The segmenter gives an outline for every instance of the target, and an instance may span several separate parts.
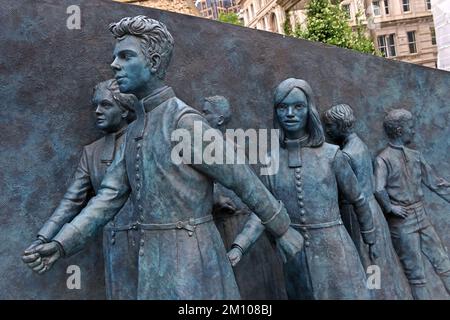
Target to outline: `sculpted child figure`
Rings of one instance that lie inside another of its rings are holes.
[[[377,245],[379,256],[376,261],[381,273],[380,282],[380,288],[371,291],[376,299],[411,299],[411,295],[409,285],[404,275],[402,267],[392,244],[389,229],[383,213],[374,196],[374,183],[372,159],[369,151],[366,145],[354,131],[354,126],[356,119],[352,108],[346,104],[340,104],[333,106],[324,113],[324,126],[327,134],[333,142],[339,145],[344,156],[348,161],[356,176],[363,192],[368,201],[374,223],[378,233],[377,240]],[[358,221],[352,205],[344,199],[340,199],[340,204],[341,214],[345,225],[357,248],[364,266],[366,270],[372,263],[369,257],[369,250],[367,245],[363,241],[360,232]]]
[[[96,126],[105,133],[104,137],[84,147],[82,155],[72,181],[59,205],[38,232],[37,239],[24,251],[23,260],[35,271],[41,273],[46,272],[46,267],[36,253],[32,253],[34,248],[39,245],[50,241],[62,228],[67,223],[73,220],[82,210],[93,196],[97,194],[106,171],[111,164],[123,140],[128,124],[135,119],[134,108],[137,99],[134,95],[121,93],[115,78],[100,83],[95,87],[92,101],[97,120]],[[103,241],[103,252],[105,263],[105,275],[106,295],[108,299],[136,299],[137,249],[137,232],[127,226],[133,221],[131,203],[127,202],[119,214],[104,228]]]
[[[247,255],[243,257],[242,261],[234,267],[234,272],[242,299],[256,300],[277,299],[287,299],[282,268],[282,262],[280,258],[276,253],[275,242],[266,233],[259,238],[257,242]],[[230,250],[235,238],[240,232],[250,216],[251,211],[239,198],[235,193],[218,183],[214,183],[214,203],[213,212],[214,220],[224,243],[226,249]],[[224,134],[231,119],[232,115],[231,107],[228,99],[222,96],[213,96],[205,98],[202,112],[211,126]]]
[[[375,159],[375,194],[386,216],[390,230],[393,244],[403,266],[405,274],[409,281],[414,299],[431,299],[430,295],[426,285],[426,276],[424,266],[424,256],[430,261],[436,272],[440,277],[448,293],[450,294],[450,259],[424,208],[422,184],[448,202],[450,202],[450,183],[437,175],[420,152],[406,147],[411,143],[415,133],[413,115],[405,109],[394,109],[387,114],[384,120],[384,128],[389,141],[388,145]]]

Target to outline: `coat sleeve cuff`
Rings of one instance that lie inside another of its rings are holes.
[[[52,220],[48,220],[42,227],[39,231],[37,235],[42,237],[48,241],[54,237],[58,232],[61,228],[61,225],[58,224]]]
[[[290,226],[291,221],[289,216],[282,202],[279,200],[279,208],[275,209],[273,214],[271,218],[266,221],[261,222],[271,234],[275,236],[275,238],[279,238],[286,233]]]
[[[69,223],[66,223],[61,230],[52,240],[60,244],[63,250],[65,257],[69,257],[82,250],[84,246],[84,239],[80,231],[76,227]]]
[[[369,245],[374,244],[376,241],[376,229],[374,226],[372,229],[365,231],[361,231],[361,235],[363,239],[364,243],[368,244]]]

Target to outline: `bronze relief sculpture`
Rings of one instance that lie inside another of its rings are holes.
[[[390,230],[393,244],[403,266],[405,274],[409,281],[414,299],[431,299],[426,284],[426,278],[423,255],[429,260],[445,287],[446,291],[450,294],[450,259],[440,238],[426,213],[423,202],[424,196],[422,188],[423,184],[446,201],[450,203],[450,183],[437,175],[420,152],[407,147],[412,141],[414,134],[414,119],[411,113],[404,109],[394,109],[387,114],[384,120],[384,128],[389,140],[388,146],[375,158],[375,195],[381,206],[386,216]]]
[[[49,242],[61,229],[65,224],[70,222],[80,213],[87,203],[98,191],[107,169],[111,164],[123,140],[128,124],[135,119],[134,104],[138,101],[134,95],[121,93],[116,80],[112,79],[100,83],[95,87],[92,101],[95,109],[97,127],[105,133],[104,137],[84,147],[79,163],[71,183],[57,208],[38,232],[37,240],[25,250],[23,260],[35,271],[41,273],[46,271],[46,267],[37,253],[29,254],[38,245]],[[131,203],[127,202],[123,209],[105,226],[103,234],[103,251],[105,262],[105,275],[106,295],[108,299],[135,299],[136,293],[137,242],[134,237],[138,236],[134,230],[125,227],[133,221]]]
[[[348,105],[344,104],[340,104],[332,107],[324,112],[324,127],[327,134],[333,142],[339,145],[345,158],[349,163],[357,178],[363,193],[368,201],[374,223],[377,230],[377,246],[379,256],[376,261],[376,265],[380,268],[381,275],[380,280],[380,288],[371,291],[376,299],[410,299],[411,297],[409,286],[398,258],[392,244],[389,229],[383,213],[374,196],[374,183],[372,159],[368,148],[365,144],[354,131],[354,126],[356,119],[352,108]],[[358,221],[352,205],[342,198],[340,204],[341,213],[344,223],[358,250],[362,263],[366,270],[373,263],[370,259],[368,247],[363,241],[360,232]]]
[[[197,123],[206,130],[211,128],[203,116],[176,97],[174,91],[163,82],[171,58],[174,42],[164,23],[142,16],[125,18],[109,27],[117,40],[112,67],[121,92],[134,94],[140,101],[136,107],[137,120],[129,126],[121,146],[107,172],[96,195],[81,212],[70,223],[66,223],[50,242],[35,247],[30,254],[39,254],[43,271],[50,269],[54,262],[64,256],[69,256],[81,250],[86,242],[102,227],[116,215],[130,197],[137,217],[130,227],[139,231],[139,248],[137,286],[137,299],[239,299],[239,291],[219,233],[212,220],[213,192],[213,181],[217,181],[237,194],[249,208],[265,222],[265,226],[275,237],[286,256],[294,256],[301,248],[303,241],[301,235],[290,226],[290,219],[285,210],[258,179],[248,165],[229,165],[198,163],[192,164],[174,164],[170,156],[174,144],[170,136],[176,129],[182,129],[194,136],[194,127]],[[203,145],[193,145],[191,158],[203,153]]]
[[[268,234],[263,234],[248,253],[242,259],[238,264],[234,266],[234,272],[242,299],[248,300],[287,299],[284,281],[282,266],[282,262],[276,251],[276,245],[274,239]],[[213,212],[214,220],[227,250],[231,249],[234,239],[240,232],[249,218],[251,213],[250,209],[239,199],[235,193],[218,183],[214,183],[214,203]],[[214,96],[205,98],[202,112],[207,120],[213,128],[220,130],[223,135],[232,117],[231,107],[228,99],[222,96]]]
[[[363,241],[371,248],[372,259],[377,255],[374,246],[376,242],[376,231],[367,201],[351,168],[338,147],[324,142],[324,134],[318,113],[314,105],[312,89],[306,81],[291,78],[281,82],[275,90],[274,103],[274,126],[280,130],[279,170],[277,174],[267,177],[265,183],[274,196],[284,203],[292,221],[291,225],[301,232],[305,240],[303,250],[294,258],[284,263],[284,269],[287,291],[289,299],[370,299],[370,294],[366,286],[365,272],[355,247],[341,220],[338,203],[338,191],[355,207]],[[263,231],[258,220],[254,215],[241,234],[236,238],[234,247],[230,253],[233,259],[239,260],[239,251],[245,252]],[[270,161],[278,161],[274,156]]]

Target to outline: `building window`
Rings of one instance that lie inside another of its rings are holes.
[[[386,57],[395,57],[396,55],[395,39],[394,34],[389,34],[391,35],[384,35],[378,36],[378,48],[385,58]]]
[[[250,7],[251,13],[251,18],[253,19],[255,16],[255,12],[253,2]]]
[[[388,15],[389,15],[390,11],[389,10],[389,0],[384,0],[384,6],[385,14]]]
[[[409,48],[409,52],[412,54],[417,52],[416,42],[415,31],[410,31],[408,32],[407,33],[408,42]]]
[[[342,5],[342,8],[344,12],[346,17],[350,20],[351,18],[350,4],[346,4]]]
[[[402,0],[402,4],[403,12],[409,12],[410,10],[410,1],[408,0]]]
[[[380,1],[372,1],[372,8],[374,16],[379,16],[381,15],[380,8]]]
[[[436,45],[436,38],[435,29],[434,27],[430,27],[431,39],[432,45]]]
[[[426,6],[427,10],[431,10],[431,0],[425,0],[426,4]]]

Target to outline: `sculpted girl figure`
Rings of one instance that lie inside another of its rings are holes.
[[[291,226],[300,231],[305,240],[303,250],[284,264],[284,269],[287,292],[289,299],[370,299],[370,294],[366,286],[366,277],[356,249],[341,219],[338,202],[338,192],[342,193],[349,203],[353,204],[360,225],[361,235],[365,243],[369,245],[372,259],[376,256],[374,248],[376,234],[369,206],[360,188],[354,173],[338,147],[324,142],[324,134],[318,113],[314,104],[312,89],[306,81],[292,78],[280,83],[275,92],[274,101],[274,127],[280,129],[280,147],[278,160],[273,152],[268,156],[270,161],[279,161],[279,171],[273,175],[264,177],[265,183],[271,192],[284,203],[291,220]],[[256,216],[253,216],[235,240],[229,255],[231,263],[235,265],[265,229]]]

